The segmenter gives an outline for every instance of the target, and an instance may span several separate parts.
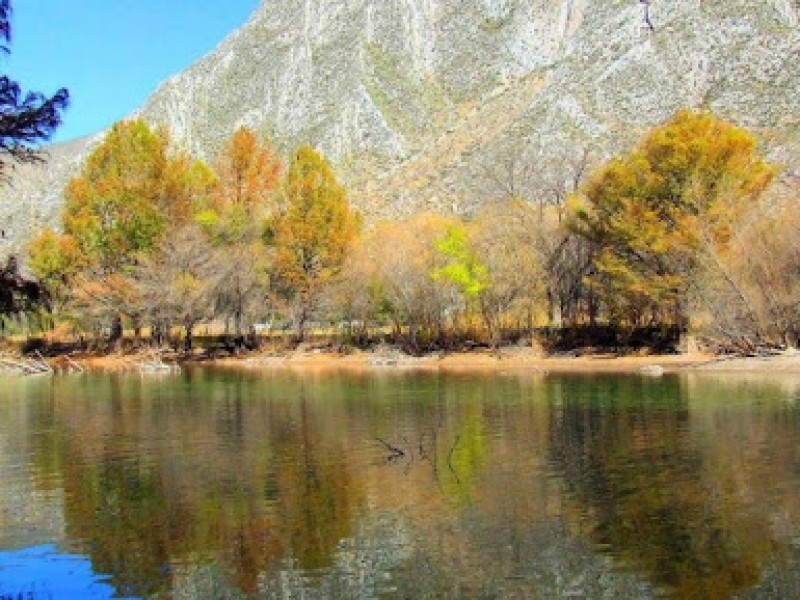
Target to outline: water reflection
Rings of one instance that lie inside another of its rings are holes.
[[[774,543],[768,533],[764,515],[749,512],[734,487],[714,485],[714,480],[727,474],[714,472],[710,478],[704,477],[705,457],[700,448],[691,442],[689,402],[676,377],[657,384],[640,380],[588,381],[574,387],[571,400],[559,410],[552,413],[552,462],[564,478],[572,508],[588,521],[580,524],[583,532],[630,569],[647,573],[654,583],[670,587],[680,597],[728,597],[732,592],[755,585],[760,577],[760,565],[769,557]]]
[[[49,541],[65,552],[83,555],[118,595],[134,597],[536,598],[616,596],[638,598],[667,594],[678,597],[726,598],[738,593],[786,598],[797,591],[800,538],[800,429],[795,384],[689,377],[447,377],[391,373],[379,376],[272,373],[257,375],[197,369],[175,378],[86,377],[0,383],[8,399],[0,405],[0,473],[7,484],[0,495],[0,546],[19,548]],[[21,509],[21,498],[50,498],[50,508],[26,515],[24,528],[7,516]]]

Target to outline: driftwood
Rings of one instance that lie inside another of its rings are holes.
[[[7,358],[0,358],[0,365],[3,365],[7,369],[26,375],[39,375],[52,374],[53,370],[47,364],[31,359],[27,359],[15,360]]]
[[[85,373],[85,368],[76,362],[67,355],[63,355],[63,357],[67,363],[71,371],[76,371],[80,373]]]
[[[163,362],[160,354],[154,353],[152,360],[139,362],[139,371],[144,374],[180,372],[181,368],[177,365]]]

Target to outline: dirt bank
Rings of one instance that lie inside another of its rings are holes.
[[[528,349],[506,350],[499,352],[482,351],[450,353],[413,357],[395,353],[380,353],[366,352],[341,355],[318,352],[289,354],[284,356],[250,356],[243,358],[228,358],[215,361],[220,366],[252,369],[279,368],[314,370],[338,369],[345,370],[387,370],[396,369],[461,373],[470,372],[511,372],[636,373],[654,369],[666,372],[677,372],[688,368],[699,367],[715,360],[713,356],[701,355],[615,356],[611,355],[555,356],[546,357],[534,354]]]
[[[356,352],[344,354],[314,350],[269,354],[250,353],[241,356],[202,360],[198,357],[164,355],[164,361],[242,369],[285,369],[315,371],[338,370],[378,371],[383,370],[413,370],[461,373],[476,372],[622,373],[731,372],[795,373],[800,375],[800,353],[788,353],[767,357],[720,357],[708,354],[619,356],[607,354],[556,356],[541,356],[526,348],[512,348],[498,352],[480,351],[434,354],[420,357],[408,356],[393,350],[373,352]],[[129,355],[79,356],[73,358],[88,370],[102,372],[138,371],[140,363],[153,360],[153,354],[149,352]],[[63,360],[55,357],[49,361],[57,367]]]

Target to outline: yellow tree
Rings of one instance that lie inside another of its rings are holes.
[[[729,242],[732,228],[744,209],[753,204],[770,182],[775,169],[759,156],[755,139],[745,130],[717,118],[705,111],[697,112],[682,110],[663,125],[650,132],[636,149],[629,154],[611,161],[596,172],[580,193],[572,224],[576,231],[590,240],[594,247],[594,277],[612,319],[637,323],[664,321],[685,325],[687,293],[699,263],[698,258],[705,248],[725,246]]]
[[[51,230],[46,230],[29,243],[28,253],[30,257],[29,266],[39,281],[50,293],[55,305],[68,300],[70,280],[82,266],[81,256],[74,239],[70,236],[59,235]]]
[[[449,229],[462,226],[459,220],[438,215],[420,214],[409,219],[377,223],[360,237],[351,251],[339,277],[333,300],[346,320],[361,321],[361,334],[367,335],[366,325],[393,324],[395,339],[413,352],[445,343],[445,325],[461,308],[462,301],[454,284],[446,277],[435,278],[430,275],[446,265],[446,257],[435,249],[435,243],[446,236]]]
[[[116,123],[104,140],[89,156],[80,174],[68,183],[64,193],[66,201],[62,218],[65,233],[75,239],[78,248],[88,261],[103,271],[122,269],[135,262],[138,253],[150,251],[169,228],[181,226],[187,222],[214,186],[214,179],[207,167],[183,154],[172,152],[168,131],[161,129],[154,131],[142,120]]]
[[[85,298],[88,302],[106,306],[112,321],[112,340],[121,336],[120,313],[131,296],[125,292],[125,303],[120,296],[125,276],[132,273],[141,256],[152,252],[166,235],[188,222],[193,214],[202,206],[215,184],[214,176],[205,165],[171,149],[171,140],[166,130],[151,130],[143,120],[116,123],[100,145],[90,154],[80,174],[67,184],[64,194],[66,200],[62,216],[64,235],[59,241],[48,231],[30,245],[31,263],[37,275],[51,281],[58,280],[59,271],[69,278],[72,290],[83,285],[83,292],[72,295]]]
[[[306,325],[313,312],[320,292],[339,271],[358,231],[360,219],[350,208],[345,190],[338,182],[329,163],[319,152],[309,146],[301,146],[294,155],[283,183],[283,202],[280,210],[271,223],[269,235],[275,248],[274,270],[283,293],[296,307],[298,340],[304,339]]]

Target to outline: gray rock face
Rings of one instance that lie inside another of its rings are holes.
[[[422,210],[469,212],[488,198],[507,192],[513,179],[516,193],[536,194],[565,184],[585,154],[595,163],[632,145],[645,129],[668,118],[677,108],[704,106],[757,132],[771,156],[793,172],[800,156],[800,33],[796,0],[732,0],[704,4],[691,0],[650,0],[653,33],[643,23],[643,4],[633,0],[264,0],[248,22],[198,63],[164,83],[137,114],[153,122],[167,124],[178,140],[199,157],[212,158],[222,142],[238,125],[248,125],[272,140],[284,154],[300,143],[313,143],[333,160],[352,192],[353,201],[370,216],[396,216]],[[47,176],[6,190],[0,202],[0,220],[28,205],[47,205],[42,221],[57,215],[59,189],[81,161],[66,149],[54,149],[54,163]]]
[[[285,147],[310,140],[335,160],[372,152],[395,160],[408,156],[430,132],[432,121],[452,116],[459,102],[475,102],[497,87],[552,63],[562,52],[570,20],[579,19],[582,9],[575,1],[521,1],[361,0],[282,0],[264,3],[243,28],[233,34],[211,55],[164,84],[141,110],[143,117],[168,124],[179,139],[200,155],[208,155],[235,126],[246,124],[276,138]]]
[[[67,181],[77,173],[91,148],[102,138],[98,135],[51,146],[43,155],[44,162],[35,164],[14,165],[8,181],[0,182],[0,260],[11,254],[22,251],[27,241],[34,237],[41,228],[48,226],[58,229],[63,201],[62,191]]]

